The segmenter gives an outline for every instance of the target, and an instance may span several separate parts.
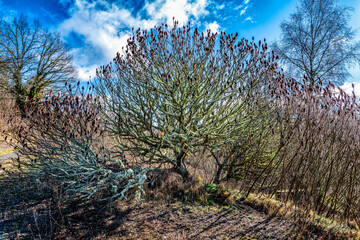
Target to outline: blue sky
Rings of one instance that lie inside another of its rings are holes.
[[[18,14],[24,13],[32,18],[37,18],[44,25],[51,30],[59,31],[65,40],[72,48],[75,63],[79,68],[79,77],[84,81],[88,80],[90,76],[94,77],[96,68],[110,62],[115,55],[125,44],[127,39],[131,34],[131,27],[149,29],[154,26],[166,22],[171,24],[173,15],[181,23],[185,23],[190,20],[194,26],[198,26],[202,29],[210,28],[215,31],[239,32],[240,37],[261,39],[266,38],[269,43],[280,38],[280,23],[292,13],[297,5],[297,0],[229,0],[225,1],[213,0],[58,0],[0,0],[0,15],[9,19]],[[359,29],[357,40],[360,39],[360,0],[341,0],[337,2],[354,8],[353,16],[350,24],[355,29]],[[350,88],[350,82],[354,82],[360,95],[360,66],[350,70],[353,76],[345,83],[344,88]]]

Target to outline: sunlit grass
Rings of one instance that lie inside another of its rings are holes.
[[[14,152],[16,150],[13,148],[7,148],[3,150],[0,150],[0,156]]]

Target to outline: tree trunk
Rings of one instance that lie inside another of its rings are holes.
[[[22,117],[24,118],[25,116],[25,109],[26,105],[25,100],[25,91],[23,87],[23,86],[20,81],[17,81],[17,82],[14,87],[15,103],[17,105]]]
[[[176,169],[177,173],[178,173],[182,176],[184,180],[187,180],[189,177],[189,173],[184,165],[184,161],[186,154],[184,151],[181,151],[179,155],[177,156],[176,161],[176,165],[177,163]]]

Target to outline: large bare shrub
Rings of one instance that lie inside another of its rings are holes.
[[[266,43],[256,43],[244,39],[238,40],[238,34],[214,33],[209,30],[200,34],[197,29],[191,29],[190,24],[179,28],[175,20],[173,29],[165,25],[146,31],[137,30],[121,54],[119,52],[111,64],[102,67],[96,72],[99,80],[95,90],[102,97],[106,111],[105,118],[109,123],[108,131],[119,137],[118,144],[125,151],[134,153],[145,162],[152,164],[171,164],[176,171],[186,177],[188,173],[185,162],[186,158],[197,152],[212,152],[214,157],[221,148],[237,141],[237,137],[246,127],[249,121],[257,117],[258,111],[251,111],[251,105],[256,101],[255,92],[259,89],[266,91],[264,87],[276,74],[275,56],[268,52]],[[225,163],[219,160],[214,162],[220,170]]]
[[[87,199],[125,199],[129,196],[139,199],[142,192],[142,187],[145,182],[147,170],[138,166],[125,166],[123,151],[107,147],[104,142],[105,135],[104,126],[99,115],[102,109],[99,99],[86,90],[72,92],[69,86],[70,94],[49,95],[43,100],[38,100],[32,103],[28,104],[25,118],[17,120],[15,115],[12,120],[11,136],[18,144],[17,148],[22,157],[17,163],[20,169],[27,175],[33,176],[36,180],[56,188],[61,188],[65,190],[67,196],[74,196]]]
[[[345,93],[342,89],[330,84],[325,87],[320,84],[316,85],[306,85],[305,81],[301,87],[294,80],[291,92],[279,96],[278,107],[279,118],[277,118],[279,126],[277,134],[281,135],[283,146],[276,159],[277,164],[269,171],[261,176],[254,185],[263,187],[267,185],[271,192],[286,201],[290,199],[296,203],[305,206],[310,210],[315,210],[328,216],[340,216],[344,219],[353,219],[360,223],[359,201],[360,197],[360,184],[359,177],[360,157],[359,135],[360,137],[358,99],[354,94],[351,96]]]

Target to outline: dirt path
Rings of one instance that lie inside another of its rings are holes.
[[[246,205],[242,204],[238,204],[230,208],[200,207],[202,206],[185,205],[181,203],[169,204],[165,205],[150,203],[152,204],[145,204],[134,211],[128,214],[125,221],[115,229],[127,239],[229,239],[287,239],[293,224],[285,220],[278,218],[273,218]],[[113,220],[105,224],[116,223]]]
[[[17,157],[18,157],[18,156],[15,150],[11,147],[7,145],[3,144],[0,143],[0,162],[7,160],[13,159]]]
[[[146,202],[141,205],[131,207],[125,204],[121,206],[107,209],[92,205],[84,205],[80,208],[72,208],[71,212],[65,209],[63,213],[67,223],[56,235],[56,239],[87,239],[91,240],[100,239],[162,239],[177,240],[238,239],[242,240],[259,239],[291,239],[291,232],[294,226],[290,221],[274,217],[270,217],[264,213],[244,204],[239,204],[231,208],[208,207],[186,204],[179,202],[172,203],[158,202]],[[37,209],[37,222],[42,230],[43,239],[51,239],[49,227],[49,214],[35,205],[28,209],[6,216],[4,220],[0,221],[0,226],[5,227],[11,239],[28,239],[32,239],[31,234],[25,226],[35,226],[33,208]],[[33,228],[33,234],[38,235],[37,230]]]
[[[0,143],[0,164],[5,161],[8,160],[10,160],[18,157],[17,153],[13,150],[15,149],[11,147],[2,143]],[[3,230],[5,229],[4,222],[3,224],[0,220],[0,239],[8,239],[8,234]],[[0,174],[2,172],[1,168],[0,170]]]

